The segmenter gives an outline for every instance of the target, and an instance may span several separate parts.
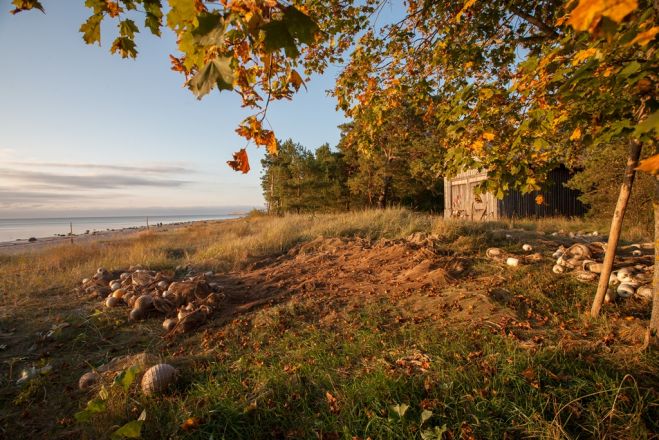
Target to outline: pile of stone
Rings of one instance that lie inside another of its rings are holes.
[[[653,247],[652,243],[626,245],[618,249],[615,263],[609,279],[609,289],[604,300],[609,303],[618,297],[627,298],[633,296],[644,298],[652,298],[652,282],[654,267],[652,253]],[[597,281],[603,269],[603,261],[606,247],[606,243],[601,242],[577,243],[569,247],[561,246],[551,256],[557,260],[552,270],[555,274],[570,273],[581,281]]]
[[[76,289],[80,294],[86,294],[92,299],[101,299],[108,308],[126,306],[131,308],[128,316],[131,321],[143,320],[151,316],[165,317],[163,324],[164,330],[187,332],[200,326],[214,312],[223,304],[224,296],[220,286],[207,280],[213,273],[207,273],[195,276],[188,276],[176,282],[173,277],[161,272],[146,270],[140,267],[131,267],[128,271],[112,272],[100,267],[93,276],[82,280],[81,286]]]

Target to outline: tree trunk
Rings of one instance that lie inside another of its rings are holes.
[[[636,140],[632,140],[630,145],[626,169],[612,221],[608,239],[606,252],[600,277],[597,291],[591,309],[591,317],[598,317],[609,283],[609,278],[612,270],[615,254],[621,231],[624,216],[627,206],[635,176],[635,168],[637,167],[642,147],[641,143]]]
[[[655,254],[655,259],[653,281],[653,299],[651,317],[646,335],[645,344],[645,348],[651,345],[655,346],[659,345],[659,174],[655,178],[655,188],[653,204],[655,224],[655,244],[654,248]]]
[[[378,202],[379,208],[382,209],[386,208],[389,200],[389,196],[391,191],[392,180],[392,176],[386,175],[384,179],[382,191],[379,197]]]

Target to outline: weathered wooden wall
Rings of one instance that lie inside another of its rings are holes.
[[[476,170],[469,170],[456,175],[453,179],[444,179],[445,208],[444,213],[445,217],[460,218],[475,220],[490,220],[498,218],[497,211],[497,201],[493,194],[489,193],[476,196],[474,194],[474,190],[482,181],[487,179],[487,173]]]
[[[547,183],[542,190],[526,194],[516,191],[511,191],[501,200],[497,200],[492,193],[483,194],[478,197],[474,197],[474,188],[481,182],[487,179],[487,171],[469,170],[459,174],[450,179],[444,179],[444,217],[460,218],[476,220],[494,220],[502,218],[518,217],[579,216],[586,214],[587,207],[578,200],[579,192],[565,187],[564,183],[570,179],[570,172],[564,167],[559,167],[550,173]],[[536,202],[536,196],[541,194],[545,200],[540,206]]]

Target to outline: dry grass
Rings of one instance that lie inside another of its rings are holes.
[[[172,269],[179,265],[188,265],[218,271],[238,270],[253,259],[284,252],[296,244],[322,236],[327,237],[358,236],[366,238],[402,238],[414,232],[434,233],[450,242],[458,240],[483,241],[486,234],[499,230],[518,228],[530,231],[556,232],[606,231],[603,225],[588,220],[556,218],[532,220],[499,221],[476,223],[459,220],[446,220],[440,217],[398,209],[359,211],[348,213],[271,217],[255,215],[242,219],[218,222],[202,222],[174,229],[136,233],[126,237],[87,244],[66,244],[41,251],[13,256],[0,256],[0,304],[15,306],[27,300],[33,295],[55,288],[71,288],[73,284],[102,266],[112,270],[139,264],[158,269]],[[638,227],[624,232],[623,237],[629,241],[650,240]]]

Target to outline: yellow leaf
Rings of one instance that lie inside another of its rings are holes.
[[[471,148],[473,151],[478,153],[482,151],[482,148],[484,144],[482,140],[476,140],[471,146]]]
[[[463,7],[458,13],[455,18],[455,20],[458,24],[460,22],[462,14],[463,15],[475,2],[475,0],[466,0]]]
[[[644,32],[639,33],[628,45],[631,45],[637,43],[642,46],[646,45],[655,38],[655,37],[659,32],[659,26],[655,26]]]
[[[273,132],[270,132],[270,134],[267,138],[266,148],[269,154],[276,155],[278,154],[278,145],[277,140]]]
[[[490,141],[494,140],[495,136],[495,134],[491,132],[484,132],[482,136],[485,139],[489,141]]]
[[[569,139],[573,141],[578,140],[581,138],[581,130],[578,126],[573,132],[570,137]]]
[[[540,194],[535,197],[535,203],[538,205],[543,205],[544,203],[544,196]]]
[[[578,6],[572,11],[567,23],[572,26],[575,30],[593,32],[603,17],[607,17],[616,22],[621,22],[625,17],[638,8],[637,0],[579,0]]]
[[[595,48],[588,48],[590,49],[582,50],[576,53],[572,62],[572,65],[575,66],[581,62],[585,60],[598,53],[598,50]]]
[[[644,160],[642,160],[636,170],[645,172],[651,175],[656,176],[659,172],[659,154],[650,157]]]

